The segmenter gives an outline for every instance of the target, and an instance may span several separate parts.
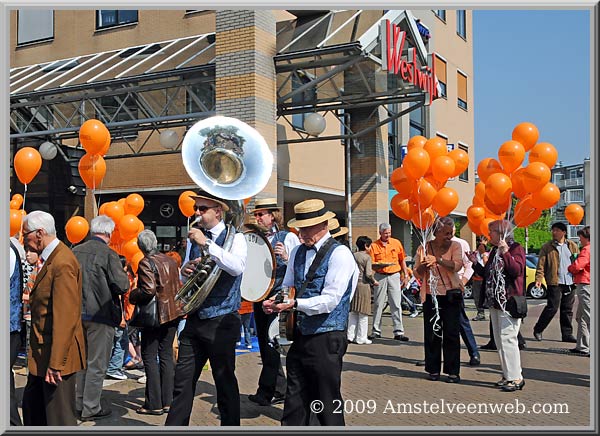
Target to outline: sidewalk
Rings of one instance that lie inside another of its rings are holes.
[[[529,300],[529,314],[521,330],[527,341],[527,349],[521,352],[522,363],[526,384],[523,391],[511,393],[503,392],[492,385],[501,378],[498,353],[494,351],[481,351],[481,366],[468,367],[469,357],[464,346],[461,355],[461,384],[444,383],[445,377],[433,383],[425,377],[424,368],[414,364],[423,357],[423,319],[421,315],[415,318],[403,317],[406,335],[410,337],[410,342],[397,342],[393,338],[389,314],[383,318],[383,338],[370,345],[349,345],[344,361],[342,388],[345,404],[347,426],[386,426],[428,429],[447,426],[544,426],[559,427],[588,426],[590,422],[590,358],[566,354],[574,345],[560,342],[558,314],[545,332],[543,342],[536,342],[532,336],[532,329],[545,302]],[[83,423],[82,426],[155,426],[164,424],[166,416],[137,415],[134,410],[142,405],[145,386],[134,380],[144,374],[139,371],[129,371],[130,379],[122,381],[106,380],[103,398],[113,410],[112,415],[100,421]],[[255,392],[260,371],[260,356],[255,350],[238,354],[236,372],[240,388],[242,426],[279,426],[283,405],[263,407],[249,401],[247,395]],[[219,426],[214,385],[210,370],[203,372],[199,381],[190,426]],[[488,339],[488,321],[471,322],[478,344],[485,344]],[[471,319],[475,314],[472,300],[467,300],[467,313]],[[22,387],[27,379],[22,375],[16,374],[16,387]],[[505,407],[509,410],[500,412],[491,407]],[[509,407],[516,407],[514,413]]]

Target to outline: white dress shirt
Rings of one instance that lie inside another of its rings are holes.
[[[56,238],[53,240],[45,247],[40,256],[41,261],[40,269],[41,269],[54,250],[58,245],[60,241],[58,241],[60,240]]]
[[[288,232],[283,242],[284,245],[287,253],[288,253],[288,258],[291,258],[291,253],[294,248],[300,244],[299,238],[292,232]],[[268,236],[268,240],[271,244],[273,248],[275,248],[274,247],[272,243],[275,236],[275,234]],[[287,263],[286,261],[283,262]]]
[[[467,241],[461,238],[455,236],[450,240],[458,242],[461,246],[462,252],[463,267],[458,272],[458,276],[462,279],[470,280],[470,279],[474,273],[472,266],[472,262],[471,262],[466,254],[470,251],[470,247]]]
[[[346,246],[340,245],[334,249],[329,259],[328,268],[324,281],[323,289],[320,295],[308,298],[298,298],[297,310],[301,311],[309,315],[315,315],[323,313],[330,313],[340,302],[347,288],[349,281],[352,280],[350,301],[357,286],[359,271],[352,252]],[[295,247],[291,252],[285,276],[283,282],[283,286],[289,287],[294,286],[294,262],[298,247]],[[316,250],[307,250],[304,275],[306,275],[316,255]],[[318,251],[331,236],[328,231],[325,236],[318,241],[315,245]]]
[[[247,255],[247,246],[245,236],[240,233],[236,233],[234,237],[233,243],[230,251],[225,250],[215,243],[209,245],[208,250],[210,256],[222,270],[233,276],[238,276],[244,272]],[[224,222],[220,221],[216,226],[209,230],[212,236],[211,238],[214,242],[225,228]],[[188,239],[186,254],[183,264],[188,263],[191,250],[191,241]]]

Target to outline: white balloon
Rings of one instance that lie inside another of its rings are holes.
[[[316,136],[320,134],[325,130],[326,124],[325,120],[323,116],[317,113],[311,113],[305,117],[304,122],[304,130],[311,135]]]
[[[55,158],[58,152],[57,146],[49,141],[45,141],[47,142],[42,143],[39,148],[39,152],[42,158],[46,160],[51,160]]]
[[[160,132],[160,143],[164,148],[172,150],[175,149],[179,142],[179,138],[177,133],[173,130],[168,129]]]

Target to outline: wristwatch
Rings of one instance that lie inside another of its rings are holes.
[[[438,260],[438,264],[440,264],[441,266],[441,264],[443,260],[444,259],[440,256]]]
[[[208,237],[205,242],[205,246],[207,249],[215,242],[211,239],[208,239]]]

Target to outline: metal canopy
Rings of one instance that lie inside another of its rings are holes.
[[[86,119],[96,118],[102,121],[109,129],[113,138],[126,138],[142,130],[153,130],[190,124],[192,120],[214,115],[215,33],[198,35],[85,55],[39,64],[14,68],[10,72],[11,122],[11,139],[39,139],[51,137],[59,143],[64,139],[77,137],[79,128]],[[130,147],[134,153],[140,151]]]
[[[301,16],[292,21],[279,23],[277,43],[280,53],[276,56],[278,117],[317,111],[334,113],[343,124],[341,112],[360,107],[385,107],[389,115],[377,125],[382,125],[399,117],[389,106],[400,103],[417,102],[408,109],[413,110],[425,104],[425,93],[413,85],[405,83],[381,68],[381,42],[379,36],[381,21],[386,19],[407,31],[407,42],[404,55],[414,46],[417,50],[417,55],[423,64],[427,63],[427,51],[412,14],[405,10],[387,12],[367,10],[345,11],[323,11]],[[344,136],[310,138],[306,133],[294,126],[299,138],[279,142],[284,143],[334,139],[355,138],[362,136],[365,132],[351,132]],[[373,110],[371,116],[376,116],[377,111]]]

